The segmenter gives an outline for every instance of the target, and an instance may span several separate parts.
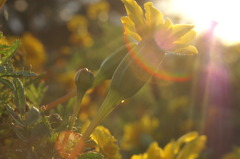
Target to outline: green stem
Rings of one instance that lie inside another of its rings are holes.
[[[81,151],[83,147],[84,143],[84,141],[86,141],[100,122],[102,122],[105,117],[111,112],[113,111],[113,110],[122,100],[123,99],[119,98],[119,95],[113,91],[110,90],[108,94],[103,103],[99,109],[96,115],[92,121],[83,135],[79,143],[75,146],[68,159],[75,159]]]
[[[82,101],[83,95],[84,97],[85,92],[78,91],[77,94],[76,100],[72,115],[70,119],[69,130],[71,131],[75,123],[75,121],[80,111],[80,107],[81,109],[80,105]]]

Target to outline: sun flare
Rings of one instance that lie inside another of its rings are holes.
[[[185,21],[191,22],[195,24],[195,29],[200,33],[205,31],[210,28],[213,21],[217,23],[214,33],[216,37],[220,38],[224,43],[230,44],[240,42],[240,33],[239,29],[240,27],[240,23],[238,15],[240,15],[240,9],[239,11],[240,1],[238,0],[230,0],[226,1],[220,0],[222,1],[216,0],[168,0],[166,1],[158,1],[157,4],[162,11],[163,9],[165,13],[172,15],[181,15],[181,19]]]

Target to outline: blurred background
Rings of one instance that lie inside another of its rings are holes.
[[[156,7],[160,10],[176,24],[181,23],[194,24],[198,34],[194,44],[198,48],[199,56],[178,56],[169,54],[166,58],[156,74],[140,92],[132,98],[126,101],[110,115],[111,120],[105,120],[104,123],[118,140],[123,153],[123,158],[128,158],[133,154],[144,152],[151,141],[158,141],[160,145],[164,145],[172,139],[177,138],[187,132],[194,130],[207,135],[208,140],[207,147],[201,158],[218,159],[240,147],[240,51],[240,23],[236,18],[240,13],[238,8],[239,4],[238,0],[221,1],[209,0],[196,1],[184,0],[152,0]],[[10,39],[21,38],[21,45],[14,63],[20,68],[30,69],[39,74],[45,74],[44,79],[45,84],[48,88],[42,104],[47,104],[75,89],[74,80],[75,74],[78,69],[86,67],[93,72],[97,71],[102,61],[115,50],[124,45],[123,31],[120,17],[126,15],[125,9],[121,0],[11,0],[7,0],[6,4],[0,9],[0,31]],[[80,114],[81,120],[91,119],[104,98],[108,88],[109,82],[107,81],[88,93],[83,102],[83,108]],[[136,0],[140,5],[144,5],[145,0]]]

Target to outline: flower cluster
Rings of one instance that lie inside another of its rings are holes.
[[[121,20],[124,26],[125,35],[129,37],[134,41],[139,42],[146,39],[153,38],[160,49],[164,50],[166,52],[171,52],[179,54],[194,54],[198,53],[196,48],[190,44],[195,37],[196,33],[193,29],[193,25],[180,24],[176,25],[173,24],[170,19],[164,20],[162,13],[157,9],[153,5],[150,1],[144,4],[145,12],[145,16],[142,9],[135,0],[123,0],[128,16],[122,17]]]
[[[133,159],[196,159],[204,148],[205,146],[206,141],[206,137],[203,135],[200,136],[197,132],[191,132],[181,137],[177,140],[173,140],[167,144],[164,148],[159,147],[157,143],[158,142],[153,142],[149,147],[146,153],[138,155],[134,155],[130,158]]]

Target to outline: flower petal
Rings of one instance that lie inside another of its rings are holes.
[[[136,31],[135,25],[134,24],[131,19],[127,16],[125,17],[121,17],[121,20],[123,24],[124,30],[125,35],[126,35],[132,38],[137,41],[141,41],[141,37],[139,35]]]
[[[139,6],[135,0],[122,0],[122,1],[124,4],[128,15],[135,25],[136,27],[137,32],[141,35],[142,35],[143,29],[143,28],[145,25],[144,19],[143,12],[142,8]]]
[[[172,36],[176,36],[174,37],[179,38],[184,35],[190,31],[191,31],[194,26],[195,25],[173,25],[172,30]]]
[[[168,29],[172,28],[173,24],[171,20],[168,18],[166,18],[166,20],[164,24],[164,28],[168,28]]]
[[[176,43],[181,44],[188,44],[193,41],[193,40],[196,36],[196,31],[194,30],[190,30],[189,32],[184,35],[180,38],[178,40]]]
[[[148,2],[144,4],[145,12],[146,10],[145,16],[146,22],[150,29],[150,31],[153,31],[158,27],[164,24],[164,19],[162,13],[154,7],[152,2]]]
[[[153,142],[149,147],[147,151],[148,159],[162,159],[164,157],[164,153],[162,149],[162,148],[159,147],[157,143],[158,142]]]
[[[188,46],[174,51],[174,52],[181,55],[187,55],[198,54],[198,52],[195,46],[191,45]]]

